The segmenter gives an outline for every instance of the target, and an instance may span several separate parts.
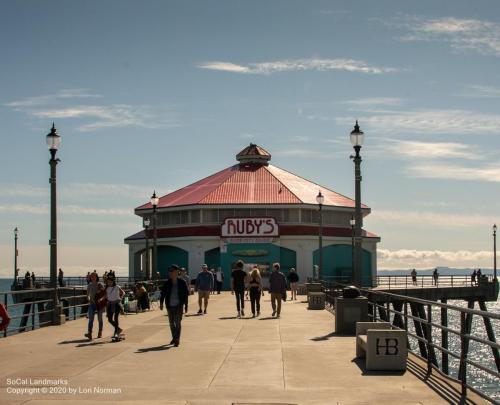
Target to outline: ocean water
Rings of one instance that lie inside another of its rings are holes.
[[[468,365],[467,379],[469,383],[476,388],[488,394],[497,400],[500,400],[500,381],[496,378],[489,375],[483,371]],[[490,348],[477,342],[471,341],[469,349],[469,359],[489,368],[495,370],[495,362]],[[487,335],[482,318],[474,316],[472,327],[472,334],[483,339],[487,339]],[[460,331],[460,316],[458,312],[454,311],[448,311],[448,327]],[[449,332],[449,349],[453,352],[460,353],[460,340],[458,336]],[[450,375],[456,378],[459,364],[458,359],[449,356],[449,363]],[[500,299],[496,302],[486,302],[488,311],[496,313],[500,313]],[[0,279],[0,292],[10,290],[11,279]],[[441,347],[441,331],[434,327],[433,334],[433,342]],[[500,321],[492,320],[494,332],[498,342],[500,339]],[[440,324],[440,308],[435,308],[432,312],[433,323]],[[11,315],[21,315],[23,310],[22,306],[10,308],[9,312]],[[461,307],[468,307],[465,301],[451,301],[450,299],[449,304]],[[418,344],[416,340],[410,337],[410,346],[418,352]],[[20,319],[11,322],[11,326],[19,326]],[[439,363],[441,362],[441,356],[439,351],[436,351],[436,356]],[[414,333],[412,322],[408,322],[409,330]],[[8,299],[8,305],[12,304],[11,296],[9,294]],[[0,299],[4,302],[4,296],[0,294]],[[479,309],[477,303],[475,309]]]

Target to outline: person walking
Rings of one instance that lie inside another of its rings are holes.
[[[210,293],[213,289],[214,285],[214,281],[211,272],[208,271],[208,267],[205,263],[202,266],[202,271],[198,275],[196,279],[195,289],[198,293],[198,299],[199,309],[198,314],[207,313],[207,309]],[[202,312],[202,301],[204,301],[204,309]]]
[[[164,302],[167,310],[172,338],[170,343],[177,347],[180,345],[181,325],[183,309],[187,304],[189,293],[188,286],[182,278],[178,277],[179,271],[179,267],[176,265],[172,265],[169,269],[169,278],[163,285],[161,289],[160,302],[160,310],[163,310],[163,304]]]
[[[411,272],[412,284],[416,286],[417,284],[417,274],[416,269],[413,269]]]
[[[284,274],[280,270],[280,263],[274,263],[272,272],[269,278],[269,292],[271,296],[271,300],[272,306],[273,311],[272,316],[280,317],[281,309],[281,302],[284,297],[286,293],[286,280]]]
[[[258,316],[260,316],[260,300],[262,288],[262,279],[258,267],[255,265],[250,274],[248,283],[249,289],[250,299],[251,305],[252,317]]]
[[[108,321],[114,328],[114,332],[113,337],[119,337],[123,330],[119,326],[119,316],[122,311],[121,301],[124,295],[124,291],[116,284],[116,280],[115,276],[108,273],[106,293],[107,303],[107,317]]]
[[[216,272],[215,275],[216,286],[217,290],[217,294],[219,294],[221,293],[221,289],[223,284],[224,278],[223,272],[222,272],[220,267],[219,267]]]
[[[103,323],[102,315],[103,311],[98,311],[98,299],[104,295],[98,296],[97,295],[100,290],[98,283],[98,276],[94,273],[92,273],[91,278],[91,282],[87,286],[87,299],[89,303],[87,315],[88,319],[88,331],[83,335],[90,340],[94,339],[93,338],[93,326],[96,312],[97,313],[99,326],[98,334],[98,338],[102,337]],[[104,309],[101,304],[102,310]]]
[[[433,279],[433,283],[436,287],[438,286],[438,282],[439,274],[437,268],[435,268],[433,272],[433,276],[432,274]]]
[[[236,264],[236,268],[232,271],[231,278],[231,288],[232,294],[236,296],[237,317],[240,318],[245,315],[244,312],[244,298],[246,287],[247,275],[243,268],[244,268],[244,263],[242,260],[238,260]]]
[[[191,295],[191,290],[190,279],[189,274],[188,274],[186,269],[182,267],[179,272],[179,277],[183,279],[185,282],[187,286],[188,290],[188,295]],[[188,300],[186,300],[184,308],[185,313],[189,312],[188,311]]]
[[[475,268],[473,272],[471,275],[471,286],[473,286],[477,283],[476,282],[477,273]]]
[[[291,300],[297,300],[297,285],[299,281],[299,277],[295,269],[296,268],[291,268],[289,273],[287,277],[290,285],[291,295]]]
[[[0,303],[0,316],[1,320],[0,325],[0,331],[3,331],[7,329],[11,321],[11,317],[10,317],[6,308],[3,303]]]
[[[479,285],[481,282],[482,273],[480,267],[477,271],[476,276],[476,285]]]
[[[59,287],[63,287],[64,285],[63,280],[64,274],[61,268],[59,268],[58,273],[58,281]]]

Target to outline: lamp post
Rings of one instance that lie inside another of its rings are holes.
[[[322,279],[323,267],[323,261],[322,238],[323,229],[322,216],[322,208],[324,201],[324,197],[321,192],[321,189],[316,197],[316,200],[319,206],[319,232],[319,259],[318,278],[321,282]]]
[[[354,275],[354,264],[355,260],[354,251],[354,245],[355,231],[354,226],[355,228],[355,222],[354,215],[352,215],[350,220],[351,232],[351,254],[352,258],[351,259],[351,268]]]
[[[50,132],[46,137],[46,142],[51,155],[50,163],[50,178],[49,180],[51,193],[50,194],[50,238],[49,242],[50,248],[50,282],[51,286],[54,290],[53,294],[54,318],[59,315],[55,312],[58,305],[57,282],[57,218],[56,169],[57,165],[60,160],[56,158],[56,153],[62,138],[57,134],[54,122]]]
[[[146,268],[145,275],[147,281],[150,277],[149,276],[150,267],[149,262],[149,237],[148,230],[151,222],[149,218],[145,217],[143,220],[143,225],[145,229],[145,233],[146,251],[146,265],[145,263]]]
[[[13,286],[17,286],[18,282],[17,283],[18,275],[18,267],[17,263],[18,253],[18,237],[19,231],[17,227],[14,230],[14,246],[15,250],[14,255],[14,275]]]
[[[361,131],[357,119],[353,130],[350,134],[350,140],[356,154],[350,158],[353,159],[355,166],[355,237],[354,235],[355,242],[353,278],[353,283],[359,287],[362,283],[362,222],[363,220],[361,210],[361,183],[362,179],[360,166],[362,161],[360,154],[360,150],[364,140],[364,133]]]
[[[497,272],[496,253],[496,234],[497,228],[496,224],[494,224],[492,230],[493,228],[493,234],[494,252],[494,283],[497,283]]]
[[[153,271],[155,276],[156,275],[158,270],[157,269],[157,213],[156,213],[158,202],[159,204],[159,199],[156,195],[155,190],[151,198],[151,202],[153,209],[153,252],[152,269],[152,273]]]

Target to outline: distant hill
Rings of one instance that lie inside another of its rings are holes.
[[[475,268],[467,268],[463,269],[444,267],[437,267],[439,275],[471,275]],[[379,275],[409,275],[412,269],[407,269],[405,270],[380,270],[376,273]],[[432,275],[434,268],[429,269],[416,270],[418,275]],[[481,269],[482,274],[493,275],[493,269],[485,269]]]

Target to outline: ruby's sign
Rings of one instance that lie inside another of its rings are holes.
[[[221,235],[223,238],[244,237],[275,237],[279,236],[279,228],[275,219],[267,217],[265,218],[226,218],[221,227]]]

